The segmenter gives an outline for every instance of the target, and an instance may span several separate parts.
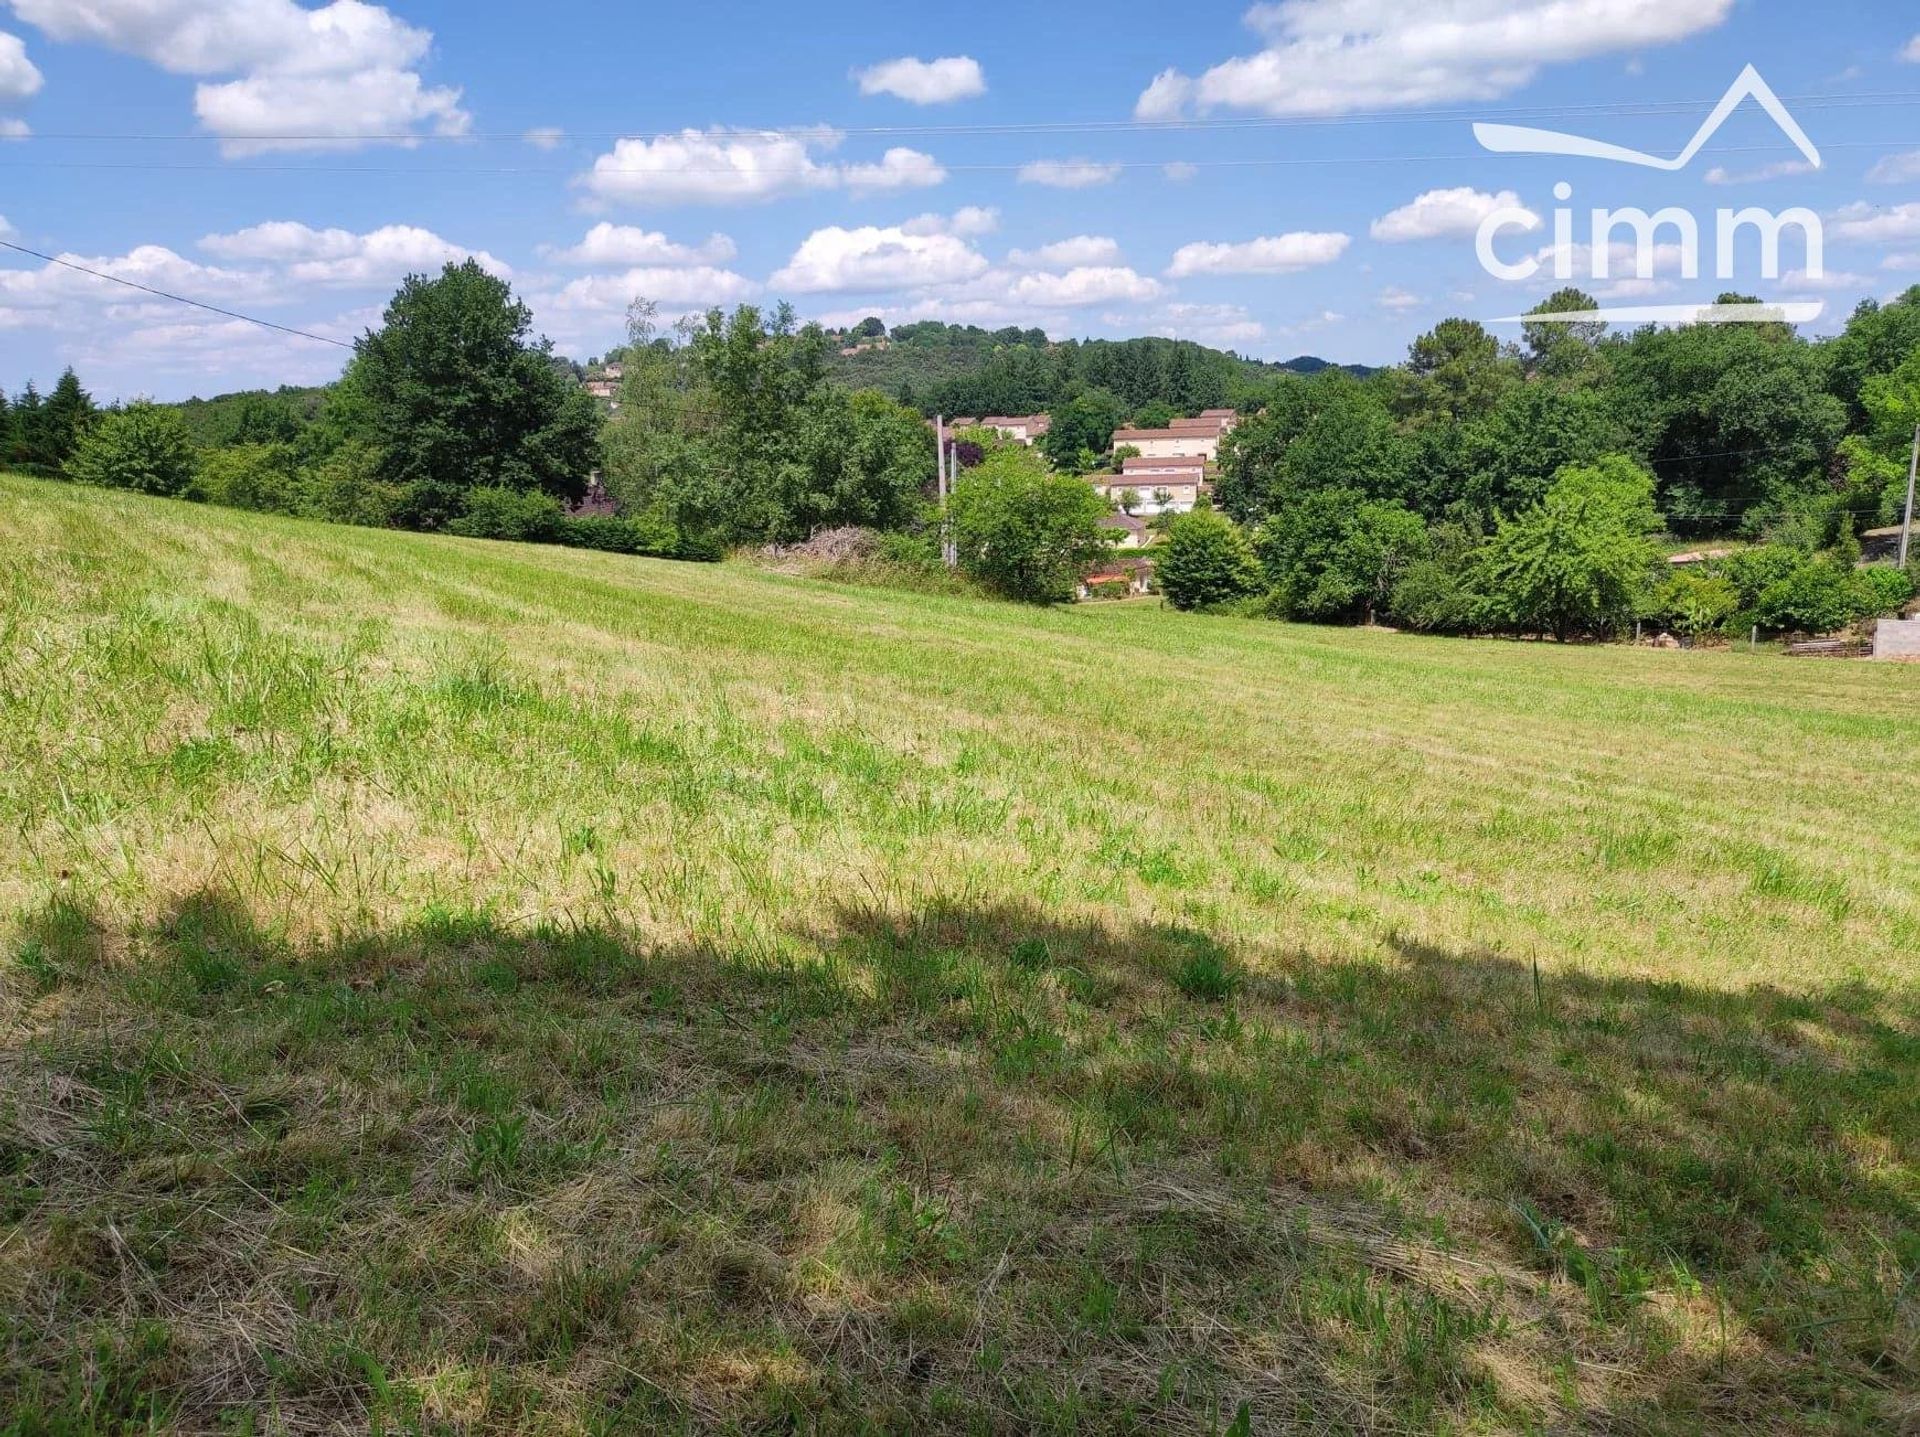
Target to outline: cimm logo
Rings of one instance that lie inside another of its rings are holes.
[[[1496,279],[1519,282],[1537,279],[1550,263],[1554,279],[1607,285],[1630,252],[1632,278],[1651,282],[1663,256],[1662,233],[1671,235],[1665,252],[1682,279],[1697,280],[1702,272],[1702,225],[1693,211],[1673,205],[1650,213],[1637,207],[1592,209],[1585,243],[1576,243],[1572,185],[1564,180],[1555,185],[1554,243],[1546,252],[1503,261],[1496,247],[1504,231],[1537,229],[1537,216],[1514,206],[1492,211],[1480,225],[1475,246],[1483,269]],[[1671,159],[1587,137],[1503,124],[1476,123],[1475,137],[1488,152],[1593,159],[1667,172],[1682,172],[1742,104],[1755,100],[1815,170],[1824,164],[1819,150],[1756,69],[1749,64],[1687,145]],[[1736,281],[1736,247],[1743,231],[1751,227],[1758,236],[1762,278],[1777,281],[1781,274],[1781,237],[1789,226],[1802,231],[1807,279],[1824,278],[1824,231],[1818,214],[1800,206],[1777,213],[1753,207],[1717,210],[1713,221],[1715,277],[1726,284]],[[1561,322],[1810,322],[1824,312],[1824,302],[1633,306],[1507,318]]]

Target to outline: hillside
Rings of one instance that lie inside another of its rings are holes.
[[[1185,617],[1145,603],[1040,611],[711,566],[334,527],[0,476],[0,1408],[27,1430],[964,1431],[1592,1429],[1890,1430],[1914,1385],[1920,1142],[1920,780],[1912,764],[1920,669],[1744,655],[1467,642]]]

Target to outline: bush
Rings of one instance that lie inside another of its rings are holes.
[[[290,514],[299,512],[304,496],[293,446],[283,443],[252,443],[206,451],[201,455],[198,474],[186,492],[186,498],[251,511]]]
[[[361,443],[349,443],[336,450],[306,475],[304,512],[310,516],[335,522],[374,527],[390,527],[402,503],[403,488],[378,479],[381,462],[377,449]]]
[[[1753,609],[1754,619],[1761,627],[1782,632],[1821,634],[1843,629],[1860,615],[1862,594],[1851,568],[1828,560],[1802,560],[1788,576],[1775,581],[1762,591]]]
[[[68,475],[81,482],[157,495],[178,496],[186,491],[196,475],[196,456],[184,425],[176,412],[141,400],[120,411],[105,413],[82,437],[66,464]]]
[[[1662,626],[1693,637],[1721,629],[1740,608],[1740,595],[1734,584],[1722,575],[1689,571],[1674,572],[1655,593],[1648,605],[1645,617]]]
[[[1211,608],[1247,597],[1260,589],[1261,572],[1251,546],[1237,526],[1219,512],[1201,510],[1180,516],[1170,525],[1166,546],[1158,552],[1155,579],[1166,598],[1176,609],[1192,610]]]
[[[1523,633],[1548,634],[1562,642],[1575,635],[1603,635],[1618,630],[1641,611],[1658,557],[1649,537],[1658,527],[1652,476],[1627,459],[1611,455],[1592,466],[1563,468],[1541,503],[1512,520],[1503,520],[1489,548],[1483,571],[1491,612],[1503,625]]]
[[[532,542],[554,542],[560,538],[566,517],[559,501],[547,492],[484,485],[467,491],[461,513],[446,524],[447,532],[465,537]]]
[[[1037,604],[1070,601],[1082,576],[1110,550],[1110,541],[1100,526],[1108,508],[1086,481],[1047,472],[1041,456],[1026,448],[1011,448],[992,455],[977,468],[961,475],[951,501],[953,529],[961,565],[968,574],[1007,597]]]
[[[1908,571],[1892,567],[1876,566],[1856,571],[1855,582],[1857,597],[1855,617],[1861,619],[1884,617],[1900,613],[1916,594],[1914,579]]]

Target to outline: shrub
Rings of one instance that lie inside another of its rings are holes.
[[[150,494],[176,496],[185,492],[194,479],[197,460],[186,430],[176,412],[140,400],[121,411],[106,413],[82,436],[65,466],[70,477],[82,482]]]
[[[1843,629],[1860,615],[1861,594],[1852,568],[1827,560],[1801,560],[1789,575],[1777,580],[1760,593],[1752,614],[1761,627],[1778,631],[1821,634]]]
[[[1907,571],[1894,567],[1875,566],[1856,571],[1854,578],[1857,597],[1855,617],[1861,619],[1882,617],[1898,614],[1915,596],[1914,578]]]
[[[1487,554],[1484,576],[1491,613],[1510,628],[1564,640],[1577,634],[1605,634],[1629,623],[1641,608],[1658,557],[1649,536],[1660,524],[1653,503],[1653,478],[1628,460],[1613,455],[1592,466],[1563,468],[1541,503],[1513,520],[1503,520]]]
[[[1178,517],[1169,528],[1166,546],[1159,551],[1154,572],[1161,591],[1175,608],[1183,610],[1206,609],[1247,597],[1260,589],[1261,572],[1251,546],[1237,526],[1216,511],[1200,510]]]
[[[1740,596],[1734,584],[1722,575],[1680,570],[1671,575],[1652,597],[1645,616],[1657,623],[1693,637],[1717,630],[1724,626],[1740,607]]]
[[[250,443],[205,451],[200,458],[199,472],[186,492],[187,498],[245,510],[289,514],[298,512],[304,499],[294,449],[286,443]]]
[[[961,475],[951,501],[953,529],[962,569],[1004,596],[1028,602],[1051,603],[1071,600],[1081,576],[1110,549],[1110,540],[1099,525],[1108,508],[1086,481],[1048,473],[1039,454],[1024,448],[1011,448],[991,455],[977,468]]]
[[[363,443],[349,443],[339,448],[305,475],[305,512],[312,517],[370,527],[390,527],[401,505],[403,488],[378,479],[381,463],[378,450]]]
[[[467,490],[461,514],[446,524],[447,531],[464,537],[535,542],[553,542],[560,538],[565,516],[559,501],[548,493],[497,486],[483,486]]]

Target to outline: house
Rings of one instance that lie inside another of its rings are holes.
[[[1104,517],[1100,522],[1100,528],[1112,532],[1115,549],[1137,549],[1145,547],[1150,539],[1150,531],[1144,521],[1132,515],[1115,512]]]
[[[1050,429],[1050,416],[1043,414],[1025,416],[989,416],[977,421],[980,427],[997,430],[1005,437],[1029,447]]]
[[[1138,514],[1183,513],[1193,510],[1199,496],[1209,491],[1205,462],[1198,457],[1152,458],[1142,456],[1125,460],[1120,473],[1089,476],[1094,489],[1115,506],[1132,490],[1131,508]]]
[[[1203,410],[1199,419],[1214,421],[1223,437],[1237,426],[1240,417],[1235,409],[1229,408]]]
[[[1100,598],[1126,598],[1151,593],[1153,562],[1143,556],[1121,558],[1087,575],[1077,586],[1077,597],[1081,600]]]
[[[597,399],[612,400],[618,396],[619,384],[616,380],[604,378],[592,378],[585,381],[584,387],[589,394]]]
[[[1170,426],[1164,429],[1115,429],[1111,442],[1114,447],[1131,446],[1143,457],[1158,458],[1181,457],[1199,457],[1210,461],[1217,460],[1220,432],[1217,424],[1202,428]],[[1176,421],[1176,425],[1191,425],[1192,421]]]

